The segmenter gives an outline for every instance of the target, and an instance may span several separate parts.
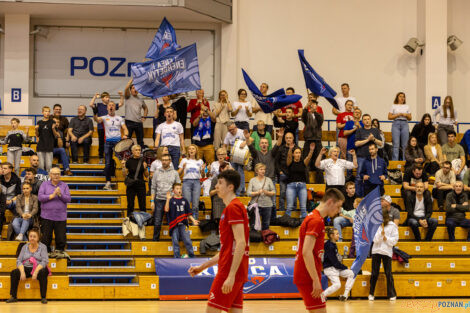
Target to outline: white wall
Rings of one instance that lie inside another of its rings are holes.
[[[452,96],[454,101],[454,105],[458,111],[458,117],[460,122],[470,122],[470,105],[470,52],[470,1],[466,0],[452,0],[448,2],[448,35],[455,35],[464,42],[457,50],[448,52],[447,58],[448,62],[448,94]],[[459,128],[461,132],[470,129],[470,125],[463,125]]]
[[[335,1],[303,0],[288,1],[278,0],[240,0],[238,13],[239,21],[239,67],[245,68],[257,85],[264,81],[268,82],[272,90],[283,87],[293,86],[305,99],[306,93],[296,49],[305,49],[306,58],[311,64],[339,94],[340,84],[347,81],[351,87],[351,95],[356,96],[362,110],[380,119],[386,119],[388,110],[397,91],[404,91],[407,95],[407,100],[415,114],[417,79],[417,68],[416,56],[409,55],[402,47],[410,37],[416,36],[417,30],[416,18],[417,12],[417,0],[398,0],[394,1],[382,0],[373,1],[367,0]],[[330,103],[322,100],[321,104],[328,112],[325,118],[332,118]],[[237,74],[238,87],[245,87],[240,69]]]

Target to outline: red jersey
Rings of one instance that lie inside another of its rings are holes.
[[[322,262],[324,251],[324,246],[325,230],[324,221],[318,210],[313,210],[304,220],[300,228],[299,234],[298,249],[296,256],[294,270],[294,284],[298,285],[301,284],[312,284],[313,282],[306,268],[302,252],[305,236],[310,235],[316,237],[315,245],[313,251],[315,266],[319,277],[321,277],[322,266]]]
[[[218,265],[218,271],[217,275],[220,278],[225,278],[229,275],[231,264],[232,264],[235,245],[234,235],[232,229],[232,225],[237,224],[243,224],[244,228],[246,247],[242,260],[236,274],[235,279],[237,281],[241,281],[246,282],[248,278],[249,241],[249,220],[246,208],[238,198],[234,198],[230,203],[223,211],[219,224],[220,240],[220,249]]]
[[[187,111],[191,113],[190,120],[191,126],[193,122],[200,114],[201,105],[202,104],[198,103],[198,99],[191,99],[188,104]],[[205,100],[204,104],[210,111],[210,105],[208,101],[206,100]]]
[[[302,103],[299,101],[295,102],[297,103],[293,103],[281,108],[282,113],[286,113],[286,109],[288,108],[292,108],[293,109],[293,113],[296,115],[299,113],[299,109],[302,109]],[[294,118],[295,121],[298,121],[298,117]]]
[[[353,120],[353,113],[351,112],[344,112],[339,114],[338,115],[336,121],[337,123],[344,124],[348,121]],[[344,126],[343,129],[340,130],[338,137],[344,138]]]

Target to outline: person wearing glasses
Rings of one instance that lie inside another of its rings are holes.
[[[238,89],[238,95],[239,99],[233,103],[233,109],[231,113],[232,117],[234,117],[237,128],[243,130],[250,130],[249,119],[252,115],[252,106],[251,102],[247,101],[247,91],[244,89]]]

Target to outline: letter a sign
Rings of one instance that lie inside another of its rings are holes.
[[[439,106],[440,108],[441,102],[441,97],[439,96],[433,96],[432,99],[432,108],[433,110],[438,108]]]

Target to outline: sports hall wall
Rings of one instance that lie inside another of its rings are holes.
[[[373,116],[383,120],[397,91],[404,91],[411,106],[414,119],[431,110],[431,104],[420,90],[425,74],[424,65],[427,49],[432,47],[425,46],[423,57],[417,53],[412,55],[402,48],[410,37],[420,37],[420,6],[428,0],[374,0],[331,1],[303,0],[288,1],[280,0],[239,0],[233,2],[233,24],[184,22],[172,21],[176,29],[195,30],[207,30],[213,32],[213,58],[209,72],[210,83],[203,76],[202,83],[215,96],[220,88],[226,89],[234,101],[237,89],[245,87],[240,68],[245,68],[256,83],[268,82],[272,90],[283,87],[293,86],[299,94],[306,95],[297,55],[297,48],[305,48],[305,54],[312,66],[340,93],[340,83],[347,82],[351,85],[351,94],[357,98],[360,106]],[[467,17],[470,10],[470,3],[465,0],[448,0],[446,4],[447,35],[456,34],[464,43],[458,50],[446,53],[448,57],[433,61],[444,63],[448,77],[437,77],[443,89],[435,93],[439,96],[452,95],[461,120],[464,121],[470,110],[465,104],[470,101],[468,87],[470,83],[470,22]],[[109,16],[102,19],[89,19],[85,16],[79,16],[75,19],[44,19],[32,16],[30,22],[31,30],[36,25],[94,27],[120,27],[155,28],[161,21],[142,20],[130,13],[127,20],[114,20]],[[89,97],[81,96],[60,98],[34,95],[35,66],[34,36],[30,38],[30,77],[29,92],[22,94],[29,97],[29,114],[40,113],[40,106],[61,103],[65,114],[75,114],[77,105],[88,103]],[[4,35],[0,35],[0,88],[2,105],[8,92],[4,90],[3,64],[4,54]],[[332,118],[328,103],[322,100],[321,105],[326,108],[326,118]],[[91,82],[102,78],[89,75],[79,78]],[[121,57],[118,50],[102,57]],[[151,115],[154,109],[153,101],[148,100]],[[113,82],[108,89],[113,90],[120,85]],[[109,36],[103,39],[103,45],[113,37]],[[203,38],[198,42],[201,47],[206,43]],[[140,53],[145,54],[147,42]],[[61,88],[59,81],[57,89]]]

